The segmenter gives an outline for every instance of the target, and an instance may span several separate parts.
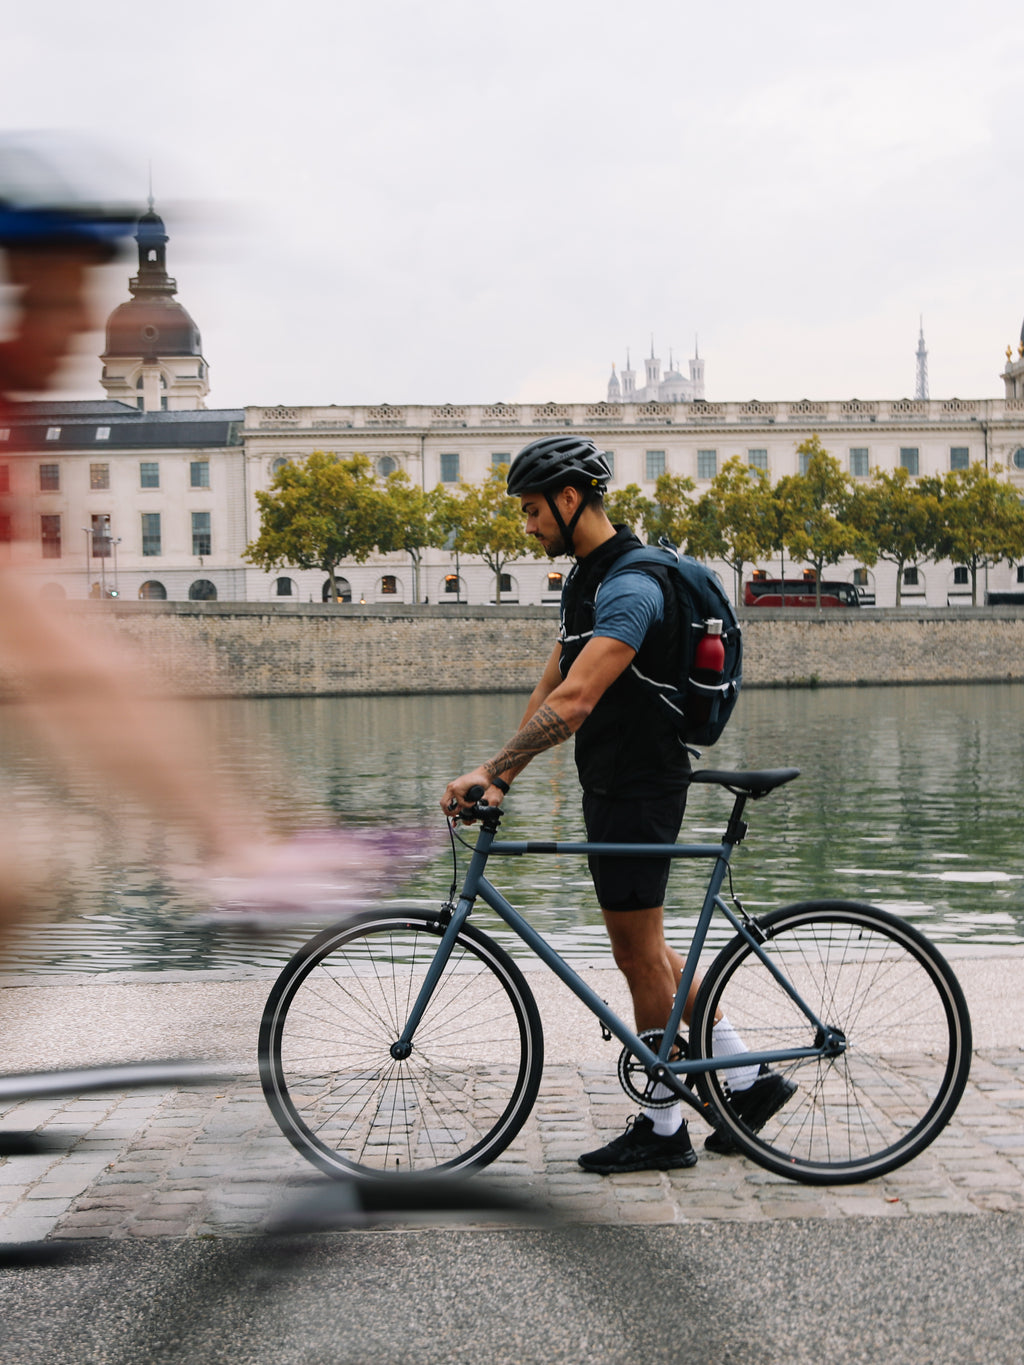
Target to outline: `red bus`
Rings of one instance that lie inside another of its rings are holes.
[[[806,578],[782,580],[756,574],[745,583],[744,594],[744,605],[770,608],[787,607],[817,607],[816,580]],[[821,581],[821,608],[848,607],[859,608],[861,604],[856,587],[849,583]]]

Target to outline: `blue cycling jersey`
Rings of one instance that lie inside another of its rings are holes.
[[[664,621],[664,597],[658,582],[650,574],[626,570],[599,588],[596,597],[593,635],[618,640],[638,651],[650,629]]]

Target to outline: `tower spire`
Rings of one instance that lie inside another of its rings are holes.
[[[919,324],[919,338],[916,356],[916,375],[915,398],[919,400],[928,400],[929,392],[927,358],[928,354],[926,349],[923,328],[923,314]]]

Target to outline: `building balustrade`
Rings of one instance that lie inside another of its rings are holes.
[[[402,428],[435,432],[440,428],[541,428],[554,426],[639,428],[668,426],[690,431],[702,427],[756,427],[767,424],[805,428],[831,425],[893,422],[904,428],[909,422],[928,427],[1018,420],[1024,411],[1023,398],[967,400],[956,398],[944,400],[901,399],[892,401],[826,400],[716,402],[701,400],[691,402],[595,403],[393,405],[386,404],[329,408],[247,408],[245,430],[248,437],[260,432]]]

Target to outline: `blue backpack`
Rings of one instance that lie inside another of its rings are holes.
[[[664,536],[658,544],[631,550],[617,558],[603,578],[602,583],[627,570],[639,568],[654,575],[663,587],[668,638],[673,642],[664,682],[633,672],[672,713],[682,739],[691,744],[712,745],[718,740],[734,709],[742,682],[742,635],[735,611],[717,576],[699,561],[678,551]],[[721,682],[710,684],[694,677],[695,655],[709,619],[721,620],[725,659]]]

